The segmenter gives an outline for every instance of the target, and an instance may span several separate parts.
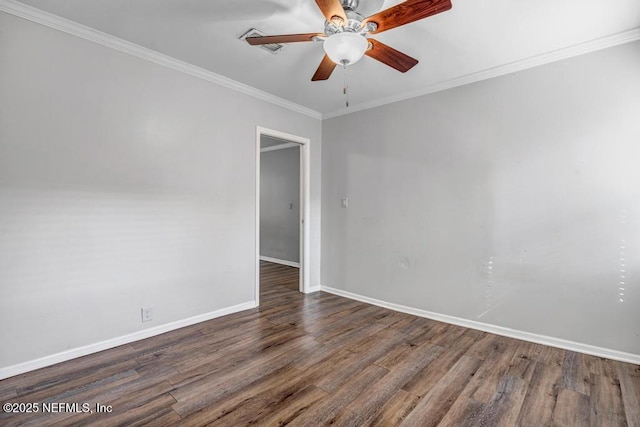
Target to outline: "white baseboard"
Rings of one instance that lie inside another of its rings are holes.
[[[315,287],[310,287],[305,293],[307,294],[317,292],[322,290],[323,289],[319,286],[313,286]]]
[[[14,365],[6,367],[0,368],[0,380],[76,358],[144,339],[184,327],[193,325],[202,322],[226,315],[257,307],[256,301],[249,301],[244,303],[196,316],[169,323],[100,342],[68,350],[48,356]]]
[[[322,285],[320,290],[336,295],[374,305],[400,312],[482,331],[508,337],[591,355],[634,364],[640,364],[640,355],[590,345],[508,328],[442,314],[405,306],[368,297],[342,290]]]
[[[260,256],[259,258],[260,260],[279,264],[293,267],[300,268],[300,264],[301,263],[284,260],[268,257],[264,256]]]

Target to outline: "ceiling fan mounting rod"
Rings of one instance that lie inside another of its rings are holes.
[[[342,9],[355,11],[357,8],[359,4],[359,0],[341,0],[341,4],[343,8]]]
[[[359,0],[340,0],[340,4],[345,12],[348,20],[351,21],[351,17],[346,13],[350,11],[355,12],[359,4]],[[333,15],[329,21],[336,26],[340,27],[345,26],[350,24],[345,21],[343,16]]]

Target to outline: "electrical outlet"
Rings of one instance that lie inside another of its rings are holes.
[[[153,318],[152,307],[145,307],[141,308],[141,318],[142,322],[147,322],[152,320]]]

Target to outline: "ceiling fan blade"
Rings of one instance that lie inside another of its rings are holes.
[[[260,36],[246,37],[246,41],[251,45],[258,45],[278,43],[306,42],[313,41],[314,37],[319,36],[324,36],[324,33],[310,33],[306,34],[298,34],[282,35],[264,36]]]
[[[370,31],[373,35],[400,26],[408,24],[451,9],[452,5],[450,0],[407,0],[397,5],[377,13],[367,18],[363,21],[363,25],[370,21],[376,23],[379,27],[374,31]]]
[[[383,63],[403,73],[415,66],[419,61],[378,41],[369,38],[368,40],[371,45],[371,48],[365,52],[366,55]]]
[[[348,20],[341,4],[340,0],[315,0],[318,6],[325,17],[327,21],[331,22],[334,17],[339,17],[342,21],[342,23],[346,24]]]
[[[311,80],[313,81],[326,80],[329,78],[333,71],[336,65],[326,54],[323,59]]]

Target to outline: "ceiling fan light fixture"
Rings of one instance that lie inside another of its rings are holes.
[[[359,61],[364,55],[368,47],[368,42],[364,35],[352,32],[341,32],[332,35],[325,40],[323,46],[326,53],[332,61],[339,65],[352,65]]]

